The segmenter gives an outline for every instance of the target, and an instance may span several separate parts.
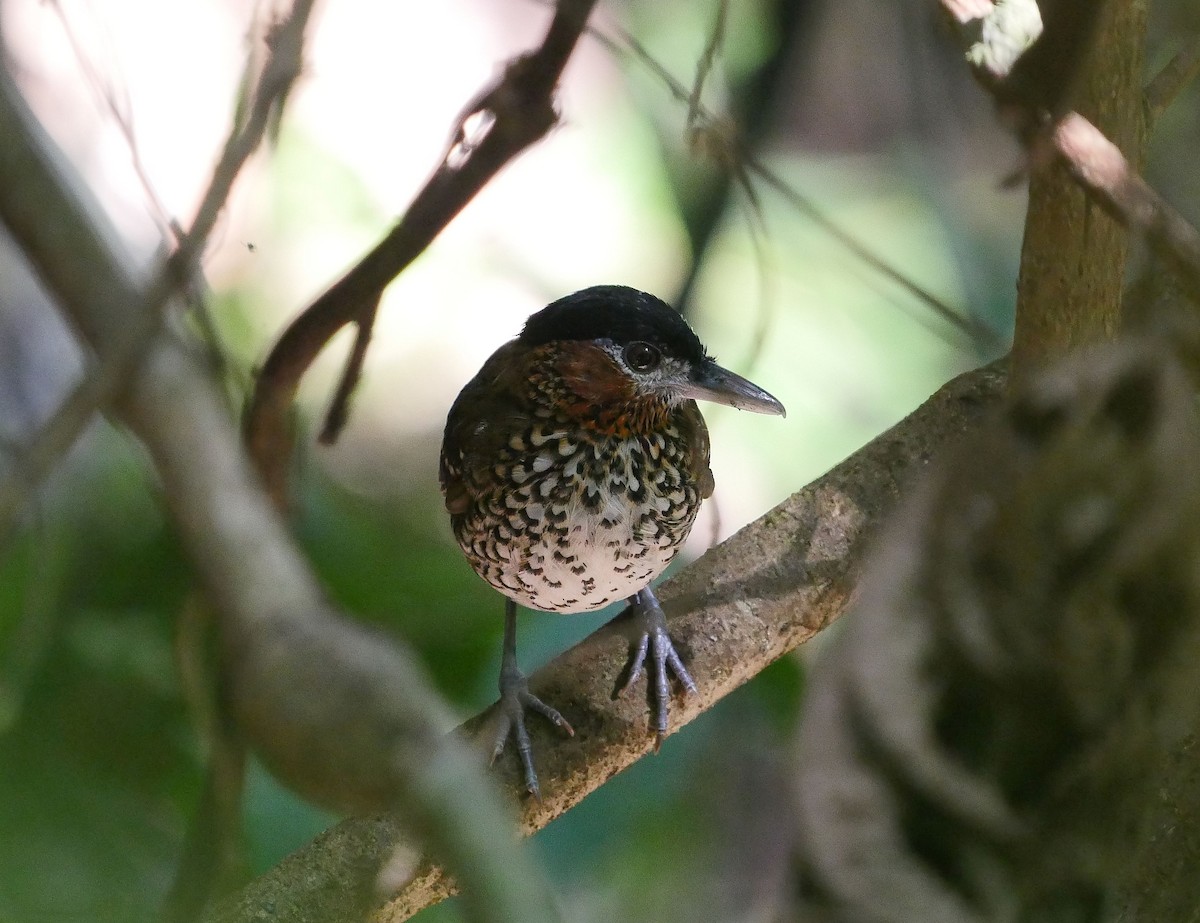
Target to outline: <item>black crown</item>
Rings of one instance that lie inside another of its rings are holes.
[[[707,357],[702,343],[680,314],[656,296],[626,286],[602,285],[581,290],[557,300],[529,318],[519,338],[522,343],[533,347],[555,341],[609,339],[620,346],[639,341],[651,343],[668,355],[698,363]]]

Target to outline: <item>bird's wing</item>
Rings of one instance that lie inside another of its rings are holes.
[[[447,510],[452,514],[465,513],[473,498],[473,485],[488,480],[487,471],[501,454],[504,445],[514,431],[521,431],[517,422],[526,415],[513,375],[521,365],[518,354],[519,344],[513,341],[497,350],[460,392],[448,414],[440,459],[439,476]]]
[[[706,499],[712,495],[715,484],[710,465],[710,440],[706,424],[700,411],[695,402],[689,400],[681,405],[679,413],[679,424],[687,450],[686,460],[691,474],[697,485],[701,498]]]

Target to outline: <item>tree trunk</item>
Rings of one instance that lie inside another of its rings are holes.
[[[1083,344],[1113,339],[1118,329],[1128,244],[1128,232],[1089,198],[1060,163],[1040,169],[1034,164],[1022,252],[1012,356],[1014,381],[1021,379],[1026,371]],[[1097,29],[1096,39],[1078,78],[1078,91],[1071,105],[1118,146],[1135,169],[1141,168],[1146,137],[1142,88],[1146,17],[1145,0],[1110,0]]]

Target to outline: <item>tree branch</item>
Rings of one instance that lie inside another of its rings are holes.
[[[1083,105],[1098,113],[1120,145],[1078,112],[1067,113],[1045,132],[1029,134],[1032,164],[1056,168],[1038,170],[1031,184],[1030,205],[1019,284],[1018,327],[1013,353],[1028,359],[1060,355],[1079,342],[1114,336],[1123,290],[1126,241],[1104,222],[1090,221],[1090,205],[1098,205],[1123,228],[1137,233],[1180,281],[1181,290],[1200,302],[1200,234],[1137,174],[1149,125],[1187,82],[1200,72],[1200,37],[1185,46],[1139,97],[1144,9],[1126,0],[1112,5],[1085,71]],[[1027,67],[1017,90],[1006,86],[1007,71],[989,69],[987,56],[978,56],[974,71],[1002,105],[1020,105],[1032,110],[1016,120],[1020,124],[1036,123],[1041,117],[1032,111],[1046,93],[1021,96],[1032,78]],[[1029,51],[1032,55],[1049,36],[1053,50],[1072,39],[1060,34],[1041,37]],[[1060,84],[1074,78],[1059,67],[1053,73]],[[942,6],[957,16],[961,11],[952,0],[942,0]],[[1048,94],[1058,100],[1065,90],[1059,85]],[[1054,56],[1043,51],[1038,61]]]
[[[1093,200],[1058,159],[1043,167],[1037,156],[1038,131],[1033,133],[1033,171],[1021,258],[1013,348],[1015,379],[1028,370],[1084,344],[1113,339],[1119,327],[1129,236],[1120,223],[1097,210]],[[1073,106],[1119,144],[1134,164],[1140,163],[1145,139],[1141,90],[1146,7],[1134,0],[1110,0],[1104,7],[1090,53],[1081,56],[1083,70],[1071,79],[1081,87],[1075,98],[1051,94]],[[1039,110],[1030,109],[1029,122],[1045,121]]]
[[[231,709],[241,731],[268,764],[293,787],[325,802],[390,804],[404,809],[415,833],[462,874],[468,893],[467,910],[474,920],[551,921],[557,917],[536,866],[512,843],[510,819],[463,748],[442,734],[446,710],[410,656],[334,612],[248,464],[216,383],[211,380],[191,341],[178,331],[163,328],[152,337],[112,411],[143,441],[155,465],[178,529],[218,617],[217,627]],[[103,361],[164,297],[158,283],[139,285],[104,218],[24,104],[7,70],[0,73],[0,216],[65,312]]]
[[[1053,149],[1078,185],[1112,217],[1125,227],[1141,235],[1155,254],[1174,270],[1184,290],[1200,303],[1200,232],[1167,203],[1134,170],[1119,149],[1088,121],[1076,113],[1069,113],[1050,134]]]
[[[264,362],[246,413],[245,434],[250,454],[278,505],[283,508],[292,449],[289,416],[299,382],[320,351],[344,325],[354,322],[361,330],[329,412],[321,440],[332,442],[346,416],[345,402],[354,388],[371,322],[383,291],[507,163],[546,134],[557,121],[553,93],[596,0],[560,0],[541,47],[510,62],[498,82],[484,91],[463,110],[443,161],[392,230],[358,263],[291,323]],[[481,117],[489,121],[481,139],[468,137],[467,122]]]
[[[126,334],[120,348],[112,349],[95,369],[91,369],[25,449],[9,476],[0,484],[0,542],[7,535],[27,495],[40,484],[58,460],[73,444],[98,409],[108,403],[126,380],[161,320],[162,306],[173,291],[188,288],[198,271],[199,259],[220,214],[245,163],[258,147],[301,71],[303,41],[314,0],[296,0],[289,12],[270,28],[266,39],[270,52],[252,93],[246,114],[234,123],[190,229],[180,237],[176,250],[164,264],[146,311]],[[246,80],[249,84],[253,55],[246,69]],[[133,139],[127,128],[126,138]]]
[[[994,365],[963,376],[944,387],[911,416],[662,585],[658,592],[670,619],[671,631],[698,683],[700,694],[680,700],[672,710],[673,732],[837,618],[854,593],[865,548],[881,518],[893,507],[902,487],[938,448],[974,426],[1005,390],[1003,366]],[[652,749],[653,737],[647,733],[647,701],[635,695],[611,700],[629,645],[619,617],[532,675],[531,690],[558,703],[578,733],[566,741],[540,723],[530,725],[544,800],[523,800],[521,826],[527,834],[541,828]],[[213,918],[212,923],[250,923],[263,907],[275,907],[277,922],[336,919],[302,915],[300,907],[335,906],[348,881],[372,874],[391,849],[399,833],[394,820],[349,819],[309,844],[252,884],[236,899],[236,910]],[[452,892],[453,885],[439,869],[424,864],[415,879],[371,918],[377,923],[397,923]],[[517,761],[505,758],[494,769],[517,801],[524,787]],[[472,732],[489,718],[486,712],[466,725]]]
[[[1152,126],[1186,86],[1200,75],[1200,34],[1192,38],[1150,82],[1145,89],[1144,97],[1147,123]]]

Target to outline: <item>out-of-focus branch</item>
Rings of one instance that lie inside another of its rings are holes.
[[[230,706],[240,730],[264,759],[299,790],[335,803],[403,808],[412,830],[463,877],[469,915],[475,920],[548,921],[557,918],[537,870],[512,841],[510,820],[465,750],[443,734],[446,711],[410,656],[334,612],[251,470],[220,395],[189,339],[169,327],[151,337],[112,410],[144,442],[162,483],[163,494],[215,611]],[[116,243],[113,232],[26,106],[7,71],[0,75],[0,217],[81,335],[103,361],[163,298],[159,283],[139,284]]]
[[[662,585],[658,592],[670,619],[671,632],[699,683],[699,694],[677,702],[672,709],[672,731],[687,723],[767,666],[839,617],[854,594],[864,547],[884,513],[892,508],[903,486],[940,446],[972,428],[1005,389],[1002,368],[991,366],[963,376],[943,388],[915,413]],[[613,701],[611,697],[626,658],[627,640],[620,617],[542,668],[530,679],[533,692],[558,702],[577,734],[566,741],[541,724],[530,725],[544,800],[522,802],[522,828],[532,834],[652,749],[653,737],[647,734],[647,701],[629,696]],[[251,884],[237,901],[241,911],[214,918],[213,923],[251,923],[255,908],[335,903],[345,887],[347,865],[380,861],[397,834],[392,821],[348,819]],[[378,923],[397,923],[452,892],[452,885],[439,869],[423,865],[420,875],[372,918]],[[525,789],[516,761],[504,759],[494,768],[516,800]],[[474,730],[487,718],[486,714],[467,724]],[[282,914],[280,920],[307,919]]]
[[[1074,179],[1088,196],[1125,227],[1140,234],[1158,257],[1175,272],[1185,292],[1200,303],[1200,232],[1159,196],[1135,171],[1118,148],[1087,120],[1075,113],[1070,113],[1053,130],[1051,140],[1054,150]]]
[[[652,73],[679,102],[688,106],[693,138],[708,154],[716,154],[728,164],[733,164],[740,173],[739,182],[747,195],[753,197],[754,193],[747,180],[755,177],[779,193],[789,204],[869,269],[898,286],[928,308],[959,335],[967,338],[979,353],[993,355],[999,351],[1002,338],[981,320],[959,311],[913,281],[908,273],[884,259],[838,224],[813,201],[791,185],[750,150],[722,119],[692,98],[693,92],[676,78],[630,33],[616,26],[605,31],[592,27],[588,34],[612,52],[632,59]],[[935,330],[939,335],[946,336],[943,330]]]
[[[1147,338],[1097,346],[1016,385],[1011,406],[942,458],[909,494],[863,577],[860,601],[811,678],[804,707],[792,794],[797,810],[800,909],[827,923],[920,920],[924,923],[995,923],[1002,920],[1107,921],[1141,835],[1162,762],[1200,712],[1194,668],[1200,647],[1200,488],[1192,472],[1200,441],[1195,384],[1169,342]],[[1195,912],[1194,864],[1174,893],[1153,899],[1161,911],[1138,919],[1183,921]]]
[[[26,499],[74,442],[97,410],[108,402],[126,381],[161,323],[163,310],[172,292],[181,292],[201,314],[199,265],[208,239],[242,169],[278,118],[288,94],[301,73],[304,39],[314,0],[296,0],[285,13],[267,26],[262,42],[267,55],[260,54],[257,44],[251,49],[242,77],[247,97],[239,108],[190,228],[185,233],[174,220],[164,222],[175,235],[176,249],[163,264],[143,312],[135,317],[120,348],[109,350],[100,362],[96,361],[19,458],[10,476],[0,487],[0,541]],[[200,722],[209,758],[208,775],[176,880],[165,901],[164,920],[191,920],[227,861],[240,829],[241,774],[244,761],[243,743],[230,733],[217,734],[221,721]],[[102,94],[124,135],[144,190],[161,213],[162,209],[142,165],[129,116],[108,94]],[[63,9],[54,5],[74,45],[75,41]]]
[[[1116,388],[1116,375],[1107,387],[1092,380],[1080,395],[1078,382],[1087,380],[1078,362],[1073,367],[1077,383],[1061,382],[1048,396],[1050,405],[1075,391],[1078,404],[1064,414],[1044,405],[1041,412],[1026,416],[1024,427],[1035,440],[1071,424],[1070,414],[1095,406],[1096,394],[1122,394],[1106,409],[1115,422],[1126,418],[1129,457],[1110,457],[1107,471],[1100,470],[1101,483],[1125,489],[1136,478],[1146,482],[1132,492],[1145,509],[1129,508],[1131,521],[1139,524],[1118,541],[1125,550],[1116,560],[1120,567],[1137,570],[1174,559],[1175,582],[1139,575],[1139,585],[1153,587],[1143,607],[1128,580],[1105,605],[1103,595],[1112,591],[1112,571],[1077,555],[1072,563],[1084,568],[1069,585],[1091,582],[1098,604],[1089,600],[1086,609],[1088,617],[1080,631],[1063,633],[1071,646],[1071,655],[1061,658],[1060,671],[1073,667],[1075,678],[1102,685],[1109,696],[1116,676],[1097,645],[1117,633],[1095,627],[1126,604],[1135,608],[1125,637],[1142,630],[1142,623],[1173,610],[1176,620],[1161,630],[1153,626],[1150,640],[1141,644],[1122,642],[1122,650],[1140,649],[1137,676],[1125,675],[1143,690],[1126,698],[1133,712],[1116,718],[1104,738],[1094,734],[1097,746],[1091,755],[1077,750],[1073,782],[1077,790],[1102,781],[1106,772],[1119,783],[1100,797],[1085,797],[1071,809],[1063,797],[1070,786],[1041,787],[1035,794],[1045,793],[1045,803],[1056,810],[1069,809],[1058,826],[1045,813],[1039,822],[1053,833],[1044,843],[1064,846],[1053,853],[1053,865],[1060,875],[1072,866],[1093,895],[1122,890],[1108,908],[1122,907],[1121,921],[1181,919],[1195,911],[1197,892],[1195,870],[1197,859],[1196,826],[1200,821],[1200,778],[1195,769],[1195,737],[1171,755],[1164,773],[1154,765],[1153,750],[1161,753],[1164,716],[1169,724],[1172,700],[1153,690],[1159,679],[1150,673],[1165,666],[1161,650],[1153,656],[1148,651],[1170,632],[1195,630],[1194,563],[1196,540],[1193,528],[1195,493],[1187,474],[1194,453],[1195,423],[1192,414],[1197,366],[1193,328],[1190,342],[1172,344],[1190,353],[1191,383],[1173,384],[1170,395],[1155,386],[1166,379],[1165,365],[1155,366],[1145,355],[1125,354],[1125,358],[1143,363],[1143,374],[1126,377],[1126,387]],[[1097,204],[1124,225],[1143,234],[1158,258],[1174,269],[1181,288],[1196,296],[1195,232],[1164,204],[1136,174],[1146,127],[1195,70],[1196,43],[1188,45],[1146,91],[1144,108],[1138,91],[1144,5],[1120,3],[1116,29],[1109,28],[1096,52],[1093,79],[1111,81],[1098,93],[1109,105],[1123,109],[1125,131],[1112,134],[1113,145],[1104,133],[1075,113],[1043,135],[1031,135],[1035,146],[1031,160],[1034,168],[1044,168],[1049,160],[1057,166],[1054,185],[1064,197],[1071,198],[1063,183],[1076,184],[1087,198],[1081,217],[1089,219],[1091,204]],[[1032,252],[1031,271],[1058,276],[1052,286],[1042,286],[1042,307],[1051,312],[1062,310],[1070,302],[1053,291],[1056,285],[1085,303],[1093,296],[1092,259],[1079,258],[1087,221],[1042,233],[1031,246],[1028,237],[1023,259]],[[1132,835],[1114,844],[1113,831],[1122,832],[1116,822],[1129,820],[1129,810],[1118,816],[1117,808],[1128,808],[1130,790],[1141,786],[1144,797],[1146,778],[1152,778],[1157,797],[1143,827],[1152,833],[1139,851],[1132,850]],[[980,623],[987,608],[964,600],[974,578],[960,580],[954,606],[961,614],[974,616],[972,625],[963,618],[956,647],[964,655],[981,653]],[[1177,332],[1190,324],[1191,311],[1170,294],[1177,286],[1164,279],[1151,279],[1152,284],[1136,288],[1167,293],[1151,309],[1160,325]],[[936,855],[960,857],[957,869],[975,874],[991,871],[986,887],[990,893],[1006,894],[993,858],[969,860],[961,840],[957,846],[940,846]],[[919,869],[909,855],[904,883],[894,877],[886,889],[876,889],[886,900],[889,911],[903,914],[898,893],[924,871],[926,884],[936,884],[937,869]],[[1105,508],[1107,527],[1120,529],[1123,516],[1107,490],[1095,492],[1096,509]],[[1026,835],[1023,843],[1008,850],[1009,856],[1024,856],[1045,869],[1047,854]],[[995,468],[998,452],[990,451],[984,469],[977,464],[968,468],[959,489],[976,487],[979,474]],[[1105,449],[1091,439],[1077,451],[1072,465],[1087,465]],[[1116,250],[1098,249],[1095,258],[1115,269],[1122,268],[1124,248]],[[875,878],[900,871],[876,851],[869,873]],[[1077,491],[1081,477],[1068,475],[1059,491],[1065,499]],[[1085,890],[1060,887],[1056,891],[1066,903],[1085,896]],[[1061,529],[1071,521],[1066,515],[1044,515],[1034,526],[1058,522]],[[842,877],[843,893],[865,894],[868,888]],[[1049,614],[1048,606],[1040,603],[1021,604],[1019,619],[1031,611]],[[1049,555],[1025,554],[1025,563],[1037,569]],[[1022,886],[1036,885],[1035,877],[1010,868],[1005,874],[1015,871]],[[1115,283],[1104,287],[1109,306],[1119,303]],[[1041,699],[1035,704],[1039,721],[1054,713]],[[1039,527],[1027,544],[1034,549],[1045,537],[1047,529]],[[945,778],[940,785],[924,785],[923,791],[951,793]],[[988,780],[975,779],[974,794],[996,794],[987,790]],[[1046,352],[1066,349],[1071,337],[1059,337]],[[990,566],[975,573],[993,577],[1003,574],[1003,567]],[[854,719],[826,722],[829,731],[852,724]],[[872,817],[872,811],[861,804],[851,813],[859,817]],[[879,830],[889,827],[896,814],[877,828],[872,842],[881,844]],[[1043,659],[1055,656],[1046,645],[1034,645]],[[1046,491],[1042,501],[1047,507],[1056,502],[1055,492]],[[1091,663],[1091,680],[1077,669],[1097,656]],[[921,816],[932,819],[927,800],[920,805]],[[955,812],[960,822],[966,820],[959,797]],[[1104,814],[1097,819],[1090,806],[1104,804]],[[930,843],[943,829],[925,833],[923,842]],[[977,709],[967,720],[979,727],[981,718]],[[820,848],[829,856],[830,839],[824,837]],[[1093,912],[1099,912],[1105,902],[1093,898]],[[904,775],[891,768],[885,774],[893,780]],[[1006,918],[1014,913],[1011,899],[1003,911]],[[908,718],[905,723],[910,732],[921,727]],[[963,7],[961,2],[942,0],[943,6]],[[1047,188],[1034,184],[1031,199]],[[1142,435],[1141,445],[1160,444],[1145,452],[1137,444]],[[991,0],[976,0],[975,6],[991,6]],[[924,917],[930,903],[926,897],[921,905]],[[926,769],[938,755],[933,752],[925,762]],[[1176,448],[1163,452],[1160,447],[1173,442]],[[968,918],[966,914],[954,914],[955,923]],[[817,807],[824,792],[809,800]],[[1119,750],[1131,745],[1133,758]],[[1019,729],[1028,723],[1024,720],[1008,726]],[[953,576],[955,569],[942,567],[943,574]],[[1061,841],[1063,834],[1075,838],[1075,843]],[[1188,677],[1176,664],[1175,676]],[[995,842],[994,828],[984,836]],[[912,637],[906,643],[910,654],[914,645]],[[961,753],[951,759],[961,767]],[[1057,916],[1071,914],[1064,905]],[[1195,702],[1190,693],[1181,703]],[[955,891],[960,895],[964,887],[958,882]],[[980,502],[981,509],[998,504]],[[972,752],[982,753],[977,741]],[[1133,300],[1145,300],[1145,291]],[[871,721],[878,730],[883,721]],[[993,720],[992,728],[1005,729]],[[878,745],[867,745],[877,754]],[[991,753],[1000,752],[993,742]],[[1061,733],[1046,739],[1062,739]],[[1176,709],[1182,700],[1173,698]],[[939,726],[948,723],[942,715]]]
[[[1042,363],[1061,356],[1081,345],[1114,338],[1119,325],[1130,236],[1119,222],[1100,210],[1059,158],[1042,167],[1038,162],[1035,134],[1034,170],[1030,180],[1029,201],[1021,259],[1013,349],[1015,378]],[[1145,134],[1141,96],[1146,6],[1134,0],[1108,0],[1103,9],[1090,52],[1082,57],[1082,71],[1070,79],[1080,88],[1066,102],[1122,147],[1136,171],[1144,150]],[[1088,0],[1086,6],[1100,6]]]
[[[29,492],[36,488],[77,438],[96,411],[110,401],[125,380],[161,320],[162,307],[171,293],[190,288],[208,238],[246,161],[258,147],[301,70],[303,41],[314,0],[296,0],[287,14],[270,27],[266,39],[270,52],[257,80],[250,80],[250,64],[247,68],[246,83],[254,85],[249,104],[233,126],[190,229],[180,237],[177,248],[165,263],[148,300],[149,308],[126,333],[120,346],[107,353],[103,361],[88,369],[85,376],[18,458],[13,471],[0,485],[0,542],[6,537]],[[132,141],[128,126],[123,124],[127,139]]]
[[[1193,37],[1151,81],[1145,89],[1146,122],[1152,126],[1186,86],[1200,75],[1200,34]]]
[[[1103,222],[1094,222],[1090,206],[1097,205],[1123,228],[1137,233],[1179,280],[1182,291],[1200,302],[1200,234],[1137,174],[1148,126],[1188,81],[1200,73],[1200,38],[1186,45],[1143,92],[1139,92],[1144,9],[1124,1],[1112,4],[1107,19],[1102,18],[1098,46],[1087,59],[1076,49],[1075,58],[1086,61],[1082,106],[1097,112],[1109,127],[1106,133],[1078,112],[1067,113],[1046,131],[1029,135],[1032,164],[1043,167],[1033,177],[1023,257],[1015,353],[1030,359],[1062,353],[1077,342],[1114,335],[1122,296],[1126,242]],[[1053,114],[1038,108],[1045,93],[1025,92],[1037,78],[1061,82],[1047,93],[1060,100],[1074,75],[1058,66],[1043,74],[1035,65],[1055,57],[1043,50],[1032,66],[1021,67],[1024,58],[1017,60],[1016,74],[1023,82],[1010,87],[1008,69],[994,64],[994,56],[980,54],[972,58],[976,74],[996,95],[1001,107],[1024,106],[1029,112],[1015,120],[1022,125],[1044,120]],[[1035,54],[1049,38],[1052,52],[1078,38],[1051,23],[1028,54]],[[1062,0],[1053,7],[1080,5],[1073,0]],[[1100,6],[1089,2],[1091,17],[1099,14]],[[945,0],[942,4],[955,14],[962,12]],[[1059,17],[1072,21],[1084,12]],[[1120,139],[1128,154],[1108,135]]]
[[[175,662],[182,694],[205,756],[204,779],[183,840],[173,880],[160,905],[157,923],[193,923],[212,900],[242,884],[242,800],[244,792],[247,746],[223,710],[218,663],[212,652],[213,616],[204,598],[192,592],[177,615],[174,640]]]
[[[537,49],[510,62],[496,84],[483,92],[463,110],[445,158],[391,231],[358,263],[291,323],[264,362],[245,418],[245,435],[251,456],[280,508],[285,505],[292,444],[290,413],[300,379],[335,333],[351,322],[359,327],[356,342],[322,431],[322,441],[333,442],[347,415],[346,404],[356,382],[378,304],[385,287],[411,263],[488,181],[521,152],[545,135],[557,121],[553,97],[560,77],[584,29],[595,0],[560,0],[543,42]],[[473,124],[479,123],[482,137],[472,136]]]
[[[102,367],[95,370],[85,369],[84,378],[76,385],[51,416],[25,445],[14,448],[12,468],[0,479],[0,546],[9,539],[29,498],[73,445],[98,408],[109,396],[119,379],[110,369]]]

